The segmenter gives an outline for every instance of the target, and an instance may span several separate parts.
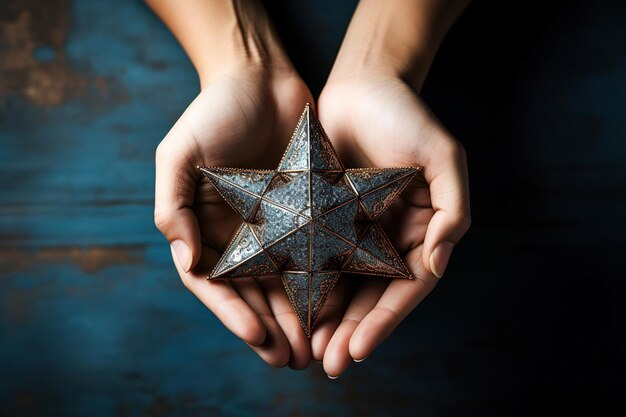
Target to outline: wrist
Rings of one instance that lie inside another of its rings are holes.
[[[230,33],[229,39],[221,38],[216,44],[216,48],[208,48],[201,58],[192,60],[196,69],[202,89],[208,85],[217,78],[224,75],[237,74],[244,72],[260,74],[270,78],[279,76],[283,74],[292,74],[296,71],[277,40],[268,34],[246,32],[246,39]]]
[[[368,77],[373,75],[399,78],[408,84],[416,91],[420,90],[439,46],[448,29],[467,4],[469,0],[454,0],[447,2],[432,0],[383,2],[376,0],[361,0],[351,22],[330,76],[340,78]]]
[[[246,2],[241,5],[228,16],[220,21],[220,26],[212,28],[212,33],[201,53],[190,55],[199,77],[202,88],[206,86],[219,76],[244,72],[253,72],[269,76],[295,72],[294,68],[286,54],[279,39],[262,7],[256,2]]]
[[[329,80],[355,80],[378,78],[393,78],[400,79],[413,87],[416,91],[420,91],[429,69],[435,51],[430,51],[426,45],[407,44],[392,33],[381,33],[378,38],[367,41],[360,39],[356,36],[346,37],[329,76]]]
[[[329,76],[328,83],[339,81],[368,81],[374,79],[386,79],[391,78],[403,80],[412,86],[418,91],[420,90],[424,79],[428,71],[428,66],[420,64],[419,56],[401,58],[392,56],[379,51],[355,48],[351,48],[341,52],[338,56]]]
[[[229,0],[187,0],[183,1],[159,0],[146,0],[149,5],[167,25],[185,50],[197,72],[203,88],[221,75],[240,71],[244,69],[262,69],[269,72],[277,72],[291,69],[291,65],[260,1],[248,0],[243,1]]]

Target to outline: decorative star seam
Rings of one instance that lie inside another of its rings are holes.
[[[208,279],[221,279],[281,274],[283,283],[293,308],[308,338],[327,298],[342,272],[400,278],[413,278],[376,219],[420,171],[422,167],[345,169],[309,104],[307,104],[277,170],[254,170],[214,167],[200,167],[203,173],[228,203],[242,217],[243,222]]]

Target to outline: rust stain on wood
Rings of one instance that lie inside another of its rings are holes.
[[[136,246],[116,247],[97,246],[91,247],[47,247],[34,250],[15,248],[0,249],[0,277],[5,275],[9,277],[12,272],[21,271],[31,271],[35,274],[39,267],[54,264],[73,264],[77,266],[87,274],[93,274],[105,268],[119,265],[136,264],[143,262],[142,256],[144,248],[141,244]],[[5,317],[16,323],[25,323],[31,320],[35,315],[37,302],[51,293],[60,283],[56,280],[47,279],[39,281],[36,285],[26,288],[21,288],[10,286],[3,291],[1,306]],[[65,288],[67,293],[76,296],[83,295],[84,289],[70,286]],[[105,284],[112,285],[112,281],[106,279]]]
[[[53,106],[61,104],[68,99],[86,94],[91,85],[99,91],[105,90],[106,81],[100,77],[90,76],[78,73],[72,69],[65,54],[64,48],[69,24],[67,0],[49,0],[44,2],[21,0],[11,0],[0,3],[0,96],[20,94],[37,106]],[[43,51],[43,57],[36,54]]]
[[[56,248],[43,248],[38,250],[36,254],[37,261],[41,262],[56,263],[60,263],[71,262],[77,265],[84,271],[88,273],[94,273],[104,268],[119,264],[140,263],[142,259],[137,252],[138,247],[111,247],[102,246],[98,247],[78,247]]]
[[[76,265],[85,272],[91,274],[112,266],[124,264],[135,264],[143,262],[142,257],[143,245],[117,247],[109,246],[100,246],[82,247],[78,246],[58,247],[47,247],[31,250],[12,248],[0,249],[0,267],[5,272],[11,271],[28,270],[35,264],[44,263],[48,264],[71,263]]]

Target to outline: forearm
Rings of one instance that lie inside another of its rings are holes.
[[[256,0],[146,0],[147,3],[169,28],[182,45],[197,71],[202,85],[207,85],[218,76],[240,68],[252,68],[257,67],[272,71],[290,71],[292,67],[280,43],[264,9]]]
[[[353,17],[345,37],[331,74],[331,78],[349,78],[363,74],[373,73],[399,76],[419,91],[425,79],[436,52],[447,31],[469,3],[469,0],[397,0],[391,1],[369,0],[361,0]]]

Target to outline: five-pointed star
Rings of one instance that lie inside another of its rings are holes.
[[[393,277],[412,278],[376,219],[421,169],[417,167],[344,169],[332,145],[308,103],[277,170],[250,170],[231,168],[199,167],[225,199],[243,218],[242,224],[208,279],[219,279],[282,274],[282,281],[294,310],[307,337],[311,336],[311,331],[328,295],[342,272]]]

